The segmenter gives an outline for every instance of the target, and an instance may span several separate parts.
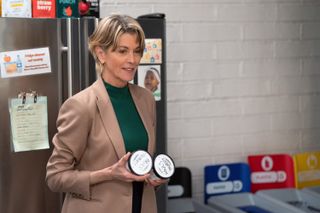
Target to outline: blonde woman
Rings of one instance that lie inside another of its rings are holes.
[[[145,36],[141,26],[131,17],[124,15],[112,15],[101,20],[97,28],[89,38],[89,48],[95,59],[102,76],[91,86],[70,98],[62,105],[57,121],[58,131],[53,139],[54,149],[48,162],[46,180],[51,190],[66,193],[62,213],[144,213],[152,213],[157,212],[154,187],[166,182],[162,180],[153,180],[149,178],[150,174],[139,176],[130,173],[125,166],[132,151],[144,150],[153,155],[155,151],[155,131],[156,119],[155,102],[151,92],[138,86],[127,83],[133,79],[143,53]]]

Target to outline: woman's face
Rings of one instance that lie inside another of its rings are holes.
[[[140,53],[141,53],[138,40],[136,34],[125,33],[119,37],[117,48],[114,51],[111,47],[104,52],[101,62],[104,63],[102,76],[105,81],[114,86],[119,87],[124,87],[127,83],[133,79],[140,61],[141,57]]]
[[[156,90],[159,83],[155,75],[152,71],[147,71],[144,81],[145,88],[146,88],[153,92]]]

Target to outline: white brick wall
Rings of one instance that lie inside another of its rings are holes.
[[[113,1],[101,0],[101,17],[114,12],[126,13],[134,17],[153,12],[161,12],[166,14],[167,24],[167,38],[168,140],[168,152],[175,159],[177,166],[187,166],[193,171],[193,197],[203,200],[203,167],[209,164],[245,161],[248,154],[272,153],[293,153],[311,150],[320,150],[320,6],[320,2],[316,0],[150,0],[123,0]]]

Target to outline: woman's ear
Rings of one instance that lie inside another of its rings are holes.
[[[101,64],[104,64],[106,59],[105,58],[105,52],[100,46],[96,46],[98,47],[95,47],[95,53],[97,57]]]

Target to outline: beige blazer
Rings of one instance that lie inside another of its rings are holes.
[[[63,206],[62,213],[131,213],[132,201],[132,184],[116,180],[107,181],[94,185],[90,185],[89,175],[90,171],[99,170],[112,165],[118,161],[126,153],[124,143],[118,123],[110,100],[101,77],[93,85],[70,98],[61,106],[57,121],[57,125],[58,131],[53,139],[54,149],[47,165],[47,173],[46,177],[47,183],[52,191],[61,192],[67,192]],[[138,112],[142,120],[148,134],[148,152],[153,155],[155,148],[155,133],[156,119],[155,102],[151,92],[136,85],[129,84],[129,89]],[[152,213],[157,212],[154,188],[145,184],[142,202],[142,213]]]

